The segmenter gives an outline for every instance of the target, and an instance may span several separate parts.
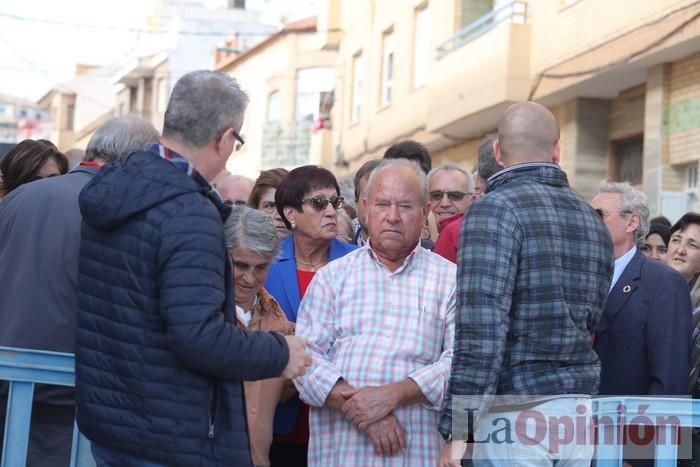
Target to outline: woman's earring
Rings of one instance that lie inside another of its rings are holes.
[[[294,220],[293,220],[291,221],[290,222],[291,228],[292,230],[296,228],[296,224]]]

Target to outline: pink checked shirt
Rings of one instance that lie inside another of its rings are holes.
[[[307,339],[313,362],[307,374],[295,380],[302,400],[311,405],[310,418],[309,466],[436,466],[443,441],[437,430],[438,417],[445,395],[450,372],[454,334],[456,271],[455,265],[429,251],[418,246],[393,274],[377,260],[370,247],[366,245],[324,267],[317,273],[301,303],[297,323],[297,335]],[[415,381],[429,402],[427,406],[415,404],[398,408],[394,413],[406,433],[407,449],[391,458],[377,456],[368,437],[354,428],[341,412],[323,407],[328,395],[340,377],[355,387],[376,386],[399,381],[408,377]]]

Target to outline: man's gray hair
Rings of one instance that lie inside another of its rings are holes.
[[[620,193],[620,199],[619,210],[625,214],[637,214],[639,218],[639,226],[635,232],[635,244],[640,245],[642,244],[649,230],[649,208],[646,194],[633,188],[628,182],[603,182],[599,188],[598,193]]]
[[[480,145],[478,149],[477,168],[477,174],[482,180],[487,181],[491,176],[505,168],[496,161],[493,144],[497,138],[493,135],[488,135]]]
[[[242,248],[249,249],[258,254],[266,258],[273,259],[279,254],[280,248],[280,241],[277,235],[275,226],[271,219],[261,211],[244,206],[234,206],[230,215],[224,225],[224,229],[225,241],[227,249]]]
[[[164,121],[163,136],[174,139],[181,143],[194,148],[200,148],[217,139],[229,128],[235,128],[242,124],[245,110],[248,103],[248,97],[241,89],[236,80],[221,72],[206,70],[200,70],[187,73],[178,80],[173,89],[165,114]]]
[[[427,180],[428,186],[430,186],[430,182],[435,174],[441,171],[456,171],[461,173],[465,176],[467,183],[467,195],[473,195],[475,190],[473,177],[468,171],[459,166],[455,164],[449,163],[445,163],[431,170],[427,176]]]
[[[158,143],[160,135],[151,123],[138,116],[130,114],[112,119],[97,129],[88,142],[85,153],[85,161],[101,160],[107,163],[120,163],[133,152],[145,150],[149,145]]]
[[[369,190],[378,174],[387,169],[395,167],[406,167],[412,170],[419,180],[421,202],[428,203],[428,189],[426,173],[422,170],[421,166],[414,161],[406,159],[383,159],[379,165],[371,172],[365,189],[364,196],[368,196]]]

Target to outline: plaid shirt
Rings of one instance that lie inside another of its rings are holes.
[[[306,375],[295,380],[302,399],[310,405],[310,440],[308,456],[309,466],[395,466],[436,465],[442,442],[437,430],[439,411],[442,407],[449,375],[454,335],[455,281],[456,273],[454,265],[417,245],[399,269],[392,273],[378,261],[369,246],[365,246],[327,265],[316,274],[301,304],[297,324],[297,335],[306,339],[314,361]],[[323,407],[325,400],[340,377],[355,387],[376,386],[399,381],[408,377],[415,381],[428,401],[428,405],[415,404],[395,409],[394,414],[406,432],[407,449],[391,458],[377,456],[368,437],[354,428],[341,412]]]
[[[472,205],[466,215],[460,235],[460,247],[458,256],[456,337],[449,396],[480,396],[482,411],[488,407],[490,395],[523,395],[596,394],[599,385],[600,362],[592,347],[591,336],[602,314],[613,271],[613,251],[609,233],[600,218],[588,204],[570,189],[566,175],[557,165],[545,163],[530,163],[513,166],[489,178],[488,195]],[[452,407],[447,403],[440,422],[440,433],[452,433]],[[456,437],[464,432],[454,432]]]

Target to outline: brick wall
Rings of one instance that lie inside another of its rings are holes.
[[[621,92],[617,98],[613,99],[612,104],[610,118],[610,140],[621,139],[640,134],[644,132],[645,85],[641,85]]]
[[[664,114],[664,124],[663,131],[668,140],[669,162],[674,165],[685,164],[696,161],[700,156],[700,54],[696,54],[684,59],[670,64],[670,74],[668,86],[668,102]]]

